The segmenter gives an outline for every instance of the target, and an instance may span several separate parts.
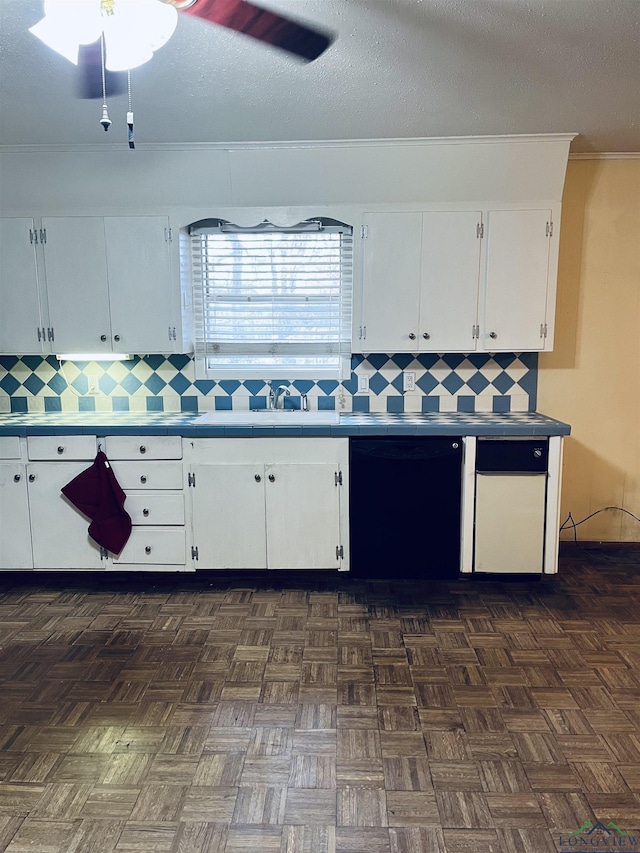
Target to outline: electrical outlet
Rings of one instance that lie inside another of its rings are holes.
[[[358,392],[362,393],[363,392],[369,392],[369,375],[358,375]]]
[[[403,391],[408,392],[415,391],[415,387],[416,375],[415,371],[403,371]]]
[[[99,378],[97,374],[87,374],[88,387],[87,392],[90,395],[97,395],[99,392]]]

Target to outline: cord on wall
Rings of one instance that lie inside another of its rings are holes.
[[[595,511],[581,520],[576,522],[573,518],[572,514],[570,511],[567,518],[562,524],[559,529],[561,531],[568,528],[573,528],[574,542],[577,542],[577,527],[590,519],[599,513],[612,510],[616,510],[624,513],[630,516],[636,521],[640,522],[640,518],[624,508],[616,506],[608,506]]]

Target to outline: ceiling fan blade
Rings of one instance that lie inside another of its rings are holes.
[[[83,99],[99,99],[103,97],[101,60],[101,38],[91,44],[79,45],[78,55],[77,96]],[[114,72],[106,70],[105,75],[105,87],[107,97],[117,96],[127,90],[127,72]]]
[[[257,6],[247,0],[167,0],[181,11],[238,32],[291,53],[308,61],[314,60],[329,47],[333,40],[331,35]]]

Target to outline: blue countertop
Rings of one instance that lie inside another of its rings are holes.
[[[536,412],[494,413],[427,413],[423,414],[349,413],[341,414],[339,423],[283,426],[217,425],[195,423],[198,415],[194,413],[115,413],[98,413],[0,414],[0,436],[83,434],[108,435],[126,434],[147,435],[181,435],[187,437],[261,437],[402,435],[536,436],[569,435],[571,427],[565,423]]]

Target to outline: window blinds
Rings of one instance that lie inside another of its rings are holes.
[[[351,349],[352,278],[353,239],[351,227],[326,224],[316,221],[285,229],[266,224],[245,230],[220,221],[215,226],[195,227],[191,232],[191,257],[196,325],[196,357],[207,358],[217,355],[247,357],[267,354],[294,357],[349,354]]]

